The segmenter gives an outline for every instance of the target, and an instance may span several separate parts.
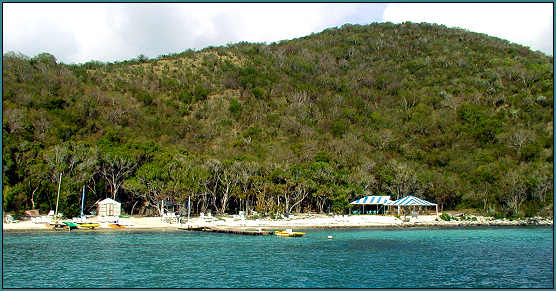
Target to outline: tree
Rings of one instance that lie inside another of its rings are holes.
[[[61,184],[62,175],[70,169],[74,164],[70,162],[71,153],[70,150],[66,144],[61,144],[55,146],[51,149],[45,152],[45,159],[49,167],[49,174],[50,182],[55,185],[57,184]],[[62,201],[65,201],[64,197],[62,195]],[[58,206],[58,200],[57,203]]]
[[[499,178],[498,172],[494,163],[489,163],[489,164],[478,166],[472,173],[472,181],[474,197],[481,200],[483,205],[483,211],[487,211],[487,207],[489,203],[494,199],[494,193],[497,182]]]
[[[227,208],[231,193],[236,186],[240,181],[241,167],[241,163],[236,161],[235,162],[231,162],[227,161],[229,162],[224,163],[224,167],[222,169],[222,173],[216,177],[221,185],[222,192],[221,201],[220,213],[222,214],[226,213]]]
[[[389,192],[393,194],[396,200],[403,196],[412,195],[418,196],[423,191],[417,177],[415,171],[406,164],[395,160],[392,160],[387,163],[379,172],[382,184]]]
[[[257,186],[256,181],[251,178],[259,172],[259,167],[257,163],[251,162],[239,162],[238,165],[238,181],[239,187],[236,187],[237,190],[235,195],[233,195],[239,199],[240,209],[243,205],[243,201],[245,201],[244,209],[248,214],[250,205],[249,203],[253,193],[252,189]]]
[[[209,178],[205,186],[211,196],[210,202],[213,206],[216,211],[218,208],[217,203],[218,195],[218,191],[220,184],[221,177],[220,177],[223,173],[223,164],[219,160],[215,159],[208,159],[203,165],[203,166],[209,175]]]
[[[100,173],[103,178],[108,184],[110,188],[110,194],[115,201],[118,192],[125,179],[129,177],[137,168],[140,164],[141,157],[141,153],[135,152],[133,150],[122,147],[118,147],[101,153],[100,160]]]
[[[162,202],[166,197],[164,192],[164,188],[168,181],[168,173],[165,169],[163,164],[157,161],[153,162],[150,162],[143,165],[138,169],[134,177],[125,180],[124,188],[134,193],[136,196],[141,198],[147,202],[147,206],[151,206],[156,209],[160,216],[164,214]]]
[[[318,158],[317,161],[311,164],[310,178],[314,183],[314,190],[312,193],[313,198],[316,199],[317,207],[320,213],[323,213],[326,202],[331,200],[333,195],[334,182],[334,170],[330,164],[328,163],[329,159],[327,157],[326,159]]]
[[[292,193],[286,197],[288,197],[287,201],[291,199],[292,205],[288,208],[286,205],[286,212],[287,214],[291,213],[293,209],[297,206],[311,193],[311,189],[314,187],[314,183],[309,177],[309,169],[303,166],[294,166],[290,168],[291,181],[294,185],[290,193]],[[288,205],[288,203],[285,204]]]
[[[26,190],[29,195],[31,205],[31,209],[36,209],[35,197],[36,193],[44,184],[48,178],[48,166],[41,162],[37,161],[37,163],[26,168],[27,182],[25,185]]]
[[[141,63],[144,63],[148,61],[149,59],[148,57],[143,54],[141,54],[137,56],[137,61]]]
[[[519,175],[519,173],[514,170],[511,170],[504,175],[503,175],[500,181],[500,185],[504,194],[503,195],[503,199],[507,206],[512,210],[514,215],[519,215],[521,212],[521,206],[525,201],[527,197],[526,190],[526,186],[524,180],[524,178]]]

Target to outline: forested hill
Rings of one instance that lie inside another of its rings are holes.
[[[39,207],[43,212],[55,208],[58,179],[62,174],[60,211],[69,216],[79,213],[81,186],[87,186],[86,211],[94,209],[93,202],[110,196],[121,202],[126,212],[136,214],[158,213],[161,200],[183,202],[190,196],[195,210],[232,213],[248,208],[263,213],[285,213],[301,211],[346,211],[349,202],[364,195],[390,195],[394,199],[411,194],[438,203],[443,209],[472,208],[487,214],[510,216],[553,215],[553,58],[501,39],[439,25],[386,23],[360,26],[346,25],[297,39],[270,44],[241,43],[151,58],[142,56],[130,61],[112,63],[90,62],[78,65],[64,65],[47,53],[30,58],[13,52],[3,55],[3,209],[10,212]]]

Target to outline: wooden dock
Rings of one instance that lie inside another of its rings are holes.
[[[222,233],[241,235],[272,235],[275,233],[271,231],[261,231],[243,230],[231,229],[227,229],[212,227],[202,226],[204,227],[193,227],[189,226],[191,227],[183,227],[177,228],[181,230],[198,231]]]

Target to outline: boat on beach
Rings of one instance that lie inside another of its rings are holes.
[[[65,221],[61,223],[66,226],[64,227],[68,229],[71,230],[76,229],[78,228],[78,224],[75,223],[70,221]]]
[[[78,223],[79,228],[83,228],[94,229],[100,226],[100,224],[96,223]]]
[[[68,221],[62,222],[57,221],[53,221],[49,223],[46,223],[46,227],[52,230],[70,230],[70,231],[78,228],[78,225],[73,222]]]
[[[58,230],[63,229],[66,227],[64,224],[54,221],[45,224],[47,228],[54,230]]]

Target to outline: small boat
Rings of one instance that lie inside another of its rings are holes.
[[[77,229],[78,227],[79,226],[75,223],[70,221],[66,221],[61,223],[66,226],[65,227],[65,228],[69,228],[69,230]]]
[[[65,229],[70,230],[77,229],[78,227],[78,225],[72,222],[64,222],[52,221],[54,222],[47,223],[46,226],[51,229],[54,230],[60,230]]]
[[[283,231],[277,231],[276,230],[275,235],[283,237],[300,237],[306,234],[303,232],[293,232],[292,229],[287,229]]]
[[[100,224],[96,223],[78,223],[79,228],[82,228],[95,229],[95,228],[100,226]]]
[[[53,221],[49,223],[46,223],[46,227],[53,230],[60,230],[66,228],[66,225],[55,221]]]
[[[112,223],[108,224],[109,227],[114,228],[124,228],[125,226],[121,224],[117,223]]]

